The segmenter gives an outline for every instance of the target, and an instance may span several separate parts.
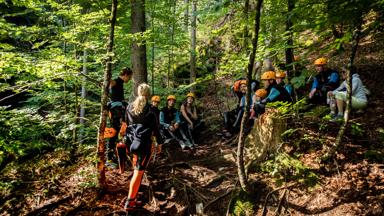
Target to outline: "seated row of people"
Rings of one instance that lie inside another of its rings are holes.
[[[160,130],[163,138],[170,140],[174,140],[179,143],[182,149],[191,148],[198,146],[196,142],[197,132],[203,126],[204,122],[199,119],[197,113],[197,109],[194,103],[196,98],[194,93],[188,93],[186,97],[179,110],[175,108],[176,98],[173,94],[168,96],[166,106],[160,110],[158,107],[160,103],[160,96],[153,96],[151,100],[152,101],[151,108],[158,118],[158,122],[160,126]]]
[[[254,118],[261,114],[265,111],[265,106],[267,103],[280,101],[285,102],[292,102],[292,96],[287,89],[291,90],[292,88],[289,84],[285,84],[281,79],[285,76],[281,73],[278,75],[279,83],[277,83],[277,79],[275,71],[268,71],[262,74],[261,78],[264,88],[256,91],[251,91],[254,92],[251,98],[250,105],[250,109],[251,117],[248,121],[246,129],[246,132],[248,132],[252,126]],[[241,92],[241,98],[237,107],[231,111],[223,113],[224,119],[224,125],[223,136],[227,138],[231,137],[235,133],[237,133],[240,129],[241,120],[244,114],[247,88],[247,80],[241,80],[240,85],[240,90],[236,95],[240,95]]]

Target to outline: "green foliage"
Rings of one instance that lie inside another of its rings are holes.
[[[293,180],[304,183],[311,187],[316,184],[319,178],[310,168],[306,166],[298,159],[293,156],[291,156],[286,153],[279,153],[275,158],[267,161],[262,164],[261,170],[270,174],[275,178],[277,184],[281,184],[285,182]]]
[[[254,209],[253,211],[254,205],[251,201],[247,201],[237,200],[236,201],[234,205],[233,214],[239,216],[249,216],[254,215]]]
[[[354,122],[350,122],[351,131],[352,135],[359,137],[362,137],[363,136],[365,131],[364,130],[362,127],[362,124],[360,123]]]

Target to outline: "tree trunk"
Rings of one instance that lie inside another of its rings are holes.
[[[291,14],[295,6],[294,0],[288,0],[287,3],[287,8],[288,8],[286,20],[286,30],[288,33],[287,44],[287,48],[285,49],[286,59],[286,66],[287,74],[291,76],[292,77],[296,76],[295,71],[294,73],[294,68],[292,64],[293,60],[293,47],[292,49],[293,43],[293,36],[292,27]]]
[[[188,32],[189,26],[188,27],[189,23],[189,0],[184,0],[185,9],[184,14],[184,31],[187,32]]]
[[[107,46],[107,56],[106,67],[104,72],[104,76],[102,92],[101,105],[100,122],[98,134],[98,156],[99,160],[97,164],[99,185],[102,189],[106,188],[105,169],[105,144],[104,133],[106,125],[106,121],[108,113],[107,107],[108,95],[108,87],[111,79],[112,65],[112,56],[114,40],[114,32],[116,20],[117,0],[112,0],[112,5],[110,23],[110,30],[108,42]]]
[[[344,116],[344,121],[339,131],[334,144],[327,152],[322,158],[323,160],[327,160],[333,157],[333,156],[337,150],[341,143],[343,136],[348,125],[350,112],[351,112],[352,96],[352,82],[351,71],[354,64],[354,61],[358,46],[360,38],[362,24],[360,22],[355,30],[354,30],[352,38],[352,48],[351,52],[350,61],[348,65],[347,77],[346,81],[347,93],[347,98],[345,111]]]
[[[154,19],[155,5],[156,5],[154,0],[152,3],[153,7],[151,13],[152,11],[151,24],[152,31],[153,37],[151,51],[151,79],[152,91],[152,95],[156,94],[155,93],[154,75],[154,71],[155,55],[155,34]]]
[[[133,41],[132,46],[131,60],[132,64],[133,76],[134,83],[133,90],[135,96],[137,96],[137,87],[142,83],[147,83],[147,73],[146,50],[146,43],[142,38],[138,41]],[[134,34],[139,33],[137,34],[143,35],[146,29],[145,22],[145,0],[131,0],[131,33]]]
[[[246,99],[245,110],[241,123],[237,152],[237,164],[239,180],[241,186],[244,191],[248,193],[250,192],[250,188],[245,171],[244,162],[244,148],[246,135],[244,130],[247,124],[249,117],[249,113],[251,97],[251,82],[252,74],[256,53],[260,26],[260,22],[261,8],[263,0],[257,0],[255,17],[254,24],[254,35],[252,39],[252,51],[249,58],[247,78],[247,83],[248,87],[246,95]]]
[[[192,3],[192,17],[191,28],[192,26],[191,33],[191,45],[190,64],[190,82],[191,84],[195,82],[196,80],[196,31],[197,9],[196,10],[197,4],[197,0],[193,0]],[[192,90],[196,89],[195,88],[193,85]]]
[[[249,10],[249,0],[245,0],[244,7],[244,14],[245,24],[243,32],[243,51],[244,49],[247,53],[247,55],[249,55],[248,44],[248,36],[249,38],[248,32],[248,28]],[[243,70],[242,75],[244,77],[246,77],[246,70]]]
[[[87,80],[85,76],[83,76],[82,80],[81,99],[80,118],[80,125],[81,125],[79,133],[79,143],[80,145],[83,141],[84,137],[84,127],[85,119],[84,121],[85,115],[85,109],[86,91],[86,82]],[[83,68],[82,73],[85,75],[87,75],[87,51],[88,50],[84,49],[83,54]]]

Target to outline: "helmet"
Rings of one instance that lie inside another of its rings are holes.
[[[189,93],[185,96],[188,97],[193,97],[191,98],[195,99],[195,94],[192,92]]]
[[[247,85],[247,80],[240,80],[240,86],[243,85]]]
[[[292,60],[296,61],[300,61],[300,57],[295,55],[294,54],[294,59]]]
[[[274,79],[276,78],[275,73],[274,71],[267,71],[263,73],[261,77],[261,80],[269,80]]]
[[[170,95],[167,97],[167,101],[172,99],[176,101],[176,96],[172,95]]]
[[[314,63],[316,65],[323,65],[327,64],[327,59],[323,57],[316,59]]]
[[[264,89],[258,89],[255,93],[257,97],[264,98],[267,96],[267,91]]]
[[[276,78],[285,78],[286,77],[286,73],[284,72],[277,72],[276,74]]]
[[[151,101],[154,102],[160,102],[160,96],[154,95],[153,97],[152,95]]]

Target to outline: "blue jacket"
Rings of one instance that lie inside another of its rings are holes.
[[[339,84],[340,78],[338,72],[334,70],[328,69],[326,69],[326,70],[315,76],[312,85],[311,90],[315,89],[320,90],[322,90],[325,86],[327,89],[328,90],[333,90],[337,88]]]

